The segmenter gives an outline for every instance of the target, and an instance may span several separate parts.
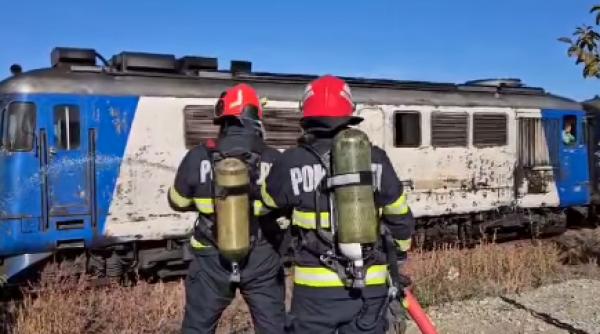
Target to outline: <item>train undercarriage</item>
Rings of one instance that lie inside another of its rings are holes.
[[[499,208],[498,210],[483,212],[432,217],[421,217],[417,218],[414,242],[417,248],[430,249],[440,245],[448,244],[469,247],[482,241],[501,242],[527,238],[536,238],[564,233],[570,224],[575,221],[569,221],[572,215],[571,209],[551,208],[519,209],[509,208]]]
[[[17,282],[35,277],[46,262],[68,263],[70,273],[88,273],[96,277],[129,281],[140,279],[151,281],[165,280],[185,276],[187,267],[193,256],[188,247],[188,238],[175,240],[141,241],[119,244],[97,250],[69,249],[51,253],[27,254],[6,258],[0,262],[0,273],[6,277],[10,277],[10,282]],[[459,247],[471,247],[484,241],[491,242],[503,242],[533,238],[533,239],[562,234],[571,226],[594,225],[600,221],[598,217],[599,207],[594,206],[590,208],[582,207],[565,209],[557,208],[516,209],[504,208],[492,211],[469,214],[462,214],[433,217],[418,217],[414,241],[414,247],[427,250],[444,245],[453,245]]]
[[[5,258],[0,261],[0,276],[7,278],[5,283],[15,283],[38,278],[44,265],[51,262],[58,263],[70,274],[81,274],[86,273],[99,278],[119,279],[123,281],[129,281],[141,279],[149,281],[167,280],[171,278],[181,277],[186,274],[188,265],[193,257],[187,246],[189,239],[185,239],[152,241],[139,241],[114,245],[109,247],[94,250],[72,249],[33,254],[26,254]]]

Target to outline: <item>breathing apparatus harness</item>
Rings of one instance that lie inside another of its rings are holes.
[[[260,175],[260,164],[262,153],[265,147],[263,141],[253,141],[249,151],[241,147],[234,147],[222,149],[217,144],[217,148],[208,151],[211,163],[211,170],[213,177],[210,183],[210,192],[212,195],[213,215],[213,219],[198,214],[195,224],[195,228],[199,231],[201,235],[214,249],[218,249],[218,244],[215,239],[216,217],[218,213],[216,207],[216,199],[234,195],[247,194],[251,200],[253,192],[255,194],[253,181],[257,180]],[[250,175],[250,184],[244,186],[234,187],[220,187],[216,184],[215,177],[215,167],[217,163],[228,158],[234,158],[238,159],[246,164]],[[253,203],[250,201],[249,210],[250,224],[250,252],[262,237],[261,230],[255,220]],[[239,267],[243,268],[247,262],[247,257],[239,263]],[[236,264],[232,264],[232,270],[235,274],[239,269]],[[238,279],[237,276],[234,281]]]
[[[318,150],[313,144],[315,139],[313,134],[309,133],[301,137],[298,145],[313,155],[325,169],[325,176],[315,189],[314,198],[316,233],[299,229],[300,233],[297,247],[302,247],[319,258],[322,265],[337,273],[346,287],[359,289],[363,286],[354,283],[358,280],[365,280],[364,271],[358,271],[364,276],[356,277],[352,261],[337,251],[336,242],[336,209],[333,191],[336,187],[358,184],[366,184],[373,185],[373,172],[361,172],[358,178],[346,176],[352,174],[333,175],[331,164],[331,148],[321,155]],[[364,267],[368,268],[375,261],[377,249],[383,248],[389,266],[388,271],[388,295],[379,307],[376,318],[367,322],[364,316],[368,310],[366,302],[360,311],[355,320],[357,326],[363,330],[368,331],[374,329],[384,317],[389,305],[390,311],[395,318],[404,316],[398,305],[402,305],[404,297],[404,288],[410,284],[410,280],[406,276],[400,275],[397,263],[398,259],[394,241],[390,230],[385,225],[380,225],[381,240],[369,249],[363,250],[364,262]],[[330,231],[325,230],[322,224],[320,212],[321,198],[321,191],[327,194],[329,207],[330,223]],[[327,245],[327,249],[323,250],[318,247],[320,241]]]
[[[331,149],[322,154],[313,145],[315,139],[313,134],[305,134],[299,141],[300,146],[318,159],[319,163],[325,168],[325,175],[314,191],[314,199],[316,231],[314,234],[309,231],[301,232],[297,247],[301,247],[317,257],[322,265],[331,270],[336,272],[346,287],[359,289],[364,287],[365,275],[355,275],[352,261],[338,251],[336,244],[336,208],[333,191],[335,187],[357,184],[373,184],[372,173],[361,173],[359,181],[352,182],[344,181],[342,177],[332,176],[331,161]],[[324,228],[321,219],[321,192],[325,193],[328,200],[329,223],[330,229],[329,231]],[[375,249],[377,245],[367,250],[364,257],[365,267],[367,267],[374,263],[375,259]],[[319,242],[326,244],[326,250],[319,246]]]

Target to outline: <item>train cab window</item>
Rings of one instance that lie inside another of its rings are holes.
[[[35,137],[36,119],[36,108],[35,104],[27,102],[14,102],[9,104],[3,115],[3,137],[2,144],[8,151],[17,152],[28,152],[33,149]]]
[[[468,142],[468,113],[452,112],[433,112],[431,115],[431,143],[433,147],[466,147]]]
[[[74,105],[59,105],[54,108],[54,132],[56,147],[62,150],[73,150],[79,148],[80,144],[80,116],[79,107]]]
[[[577,144],[577,127],[576,116],[569,115],[563,117],[563,126],[561,134],[561,137],[564,144],[569,146]]]
[[[394,143],[395,147],[419,147],[421,143],[421,113],[414,111],[396,111],[394,115]]]
[[[473,145],[476,147],[503,146],[507,144],[507,118],[506,114],[498,113],[474,113],[473,118]]]

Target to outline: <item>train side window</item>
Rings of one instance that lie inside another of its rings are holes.
[[[394,115],[394,143],[395,147],[419,147],[421,144],[421,114],[416,111],[396,111]]]
[[[576,116],[572,115],[567,115],[563,117],[563,126],[562,130],[561,135],[562,140],[565,145],[575,145],[577,142],[577,120]]]
[[[9,104],[4,114],[3,128],[3,145],[8,151],[17,152],[28,152],[32,150],[34,145],[36,122],[36,108],[35,104],[28,102],[14,102]]]
[[[506,114],[498,113],[474,113],[473,118],[473,145],[477,147],[496,146],[503,146],[507,144],[507,118]]]
[[[59,105],[54,107],[54,132],[56,147],[62,150],[71,150],[78,149],[80,145],[80,111],[78,106],[74,105]]]
[[[452,112],[433,112],[431,115],[431,144],[435,147],[466,147],[468,142],[468,113]]]

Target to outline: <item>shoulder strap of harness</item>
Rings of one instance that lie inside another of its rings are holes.
[[[321,182],[316,187],[314,193],[314,199],[316,227],[317,235],[325,242],[334,249],[335,249],[333,233],[324,230],[322,226],[320,211],[320,195],[321,191],[327,192],[326,181],[331,173],[331,165],[330,150],[321,155],[311,144],[306,141],[301,141],[300,146],[316,157],[319,162],[325,169],[325,176]],[[329,210],[330,216],[330,229],[333,229],[333,209],[330,204]],[[330,194],[328,192],[326,197],[330,198]]]

